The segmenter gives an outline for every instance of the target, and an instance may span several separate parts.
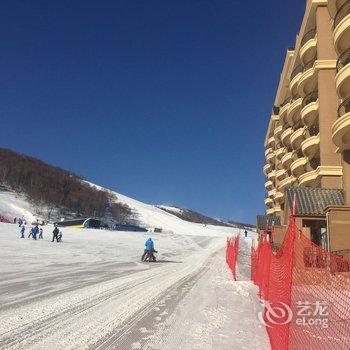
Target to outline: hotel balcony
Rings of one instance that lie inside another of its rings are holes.
[[[268,164],[265,164],[263,168],[263,172],[265,175],[266,177],[269,172],[270,172],[271,168],[271,164],[267,163]]]
[[[319,186],[322,176],[341,176],[343,175],[342,168],[341,166],[319,166],[314,170],[312,170],[304,173],[299,176],[299,184],[302,186]]]
[[[348,49],[342,53],[337,62],[337,73],[335,78],[335,82],[338,96],[342,99],[346,99],[350,97],[350,48]],[[350,41],[349,44],[350,46]]]
[[[302,156],[302,157],[297,159],[292,163],[290,168],[293,175],[298,178],[300,175],[304,173],[304,166],[307,164],[308,160],[308,159]]]
[[[273,147],[275,144],[275,140],[274,136],[272,136],[268,138],[267,143],[267,144],[269,147]]]
[[[280,181],[281,180],[287,175],[287,173],[285,169],[280,169],[282,170],[277,170],[276,173],[276,179]]]
[[[334,25],[333,38],[335,47],[337,52],[341,53],[349,47],[350,39],[350,1],[348,0],[340,7],[335,15],[334,20]]]
[[[293,184],[296,180],[297,179],[293,176],[290,176],[286,178],[282,180],[281,180],[278,187],[279,187],[279,190],[283,190],[287,187],[289,187],[293,185]]]
[[[306,128],[307,127],[301,127],[297,128],[296,126],[295,130],[296,129],[291,136],[290,140],[292,148],[295,150],[297,150],[300,148],[301,144],[304,139],[304,135]]]
[[[301,97],[304,97],[313,91],[314,91],[317,84],[316,76],[315,62],[317,61],[317,57],[316,56],[306,63],[305,64],[303,68],[303,72],[299,80],[298,85],[298,92]]]
[[[282,158],[286,150],[284,147],[283,147],[279,148],[279,149],[275,151],[276,158],[279,160]]]
[[[277,140],[279,139],[283,129],[283,127],[284,126],[280,125],[276,127],[274,131],[274,135],[276,141]]]
[[[280,120],[282,124],[286,122],[285,118],[287,114],[290,104],[292,97],[289,97],[281,104],[280,109]]]
[[[302,186],[315,187],[320,186],[320,177],[318,180],[317,170],[320,166],[320,159],[318,158],[314,158],[309,161],[309,162],[304,168],[304,173],[299,176],[299,185]]]
[[[340,9],[347,0],[328,0],[327,3],[328,8],[329,12],[330,13],[332,18],[334,18],[339,9]]]
[[[301,117],[302,121],[305,125],[310,126],[314,125],[316,120],[318,116],[319,104],[318,96],[318,92],[316,91],[311,93],[304,97],[302,104]]]
[[[301,144],[301,148],[304,155],[306,157],[310,159],[314,158],[319,156],[320,150],[320,141],[319,128],[316,126],[310,126],[305,132],[305,139]]]
[[[271,209],[267,209],[266,212],[267,215],[271,215],[271,216],[275,213],[275,209],[273,208],[269,208]]]
[[[271,207],[273,204],[274,203],[272,199],[270,198],[265,198],[264,203],[265,201],[265,205],[268,207]]]
[[[267,190],[271,190],[272,189],[274,185],[272,181],[269,180],[265,182],[265,187]]]
[[[350,150],[350,98],[346,99],[339,107],[338,112],[338,118],[335,122],[332,127],[332,139],[335,145],[339,147],[340,150]]]
[[[303,67],[302,65],[298,65],[293,71],[291,74],[290,81],[290,91],[291,89],[292,93],[295,93],[297,89],[298,82],[301,76],[303,71]]]
[[[274,163],[275,159],[275,152],[270,152],[272,153],[269,153],[266,157],[267,162],[271,164],[272,165]]]
[[[269,215],[275,215],[280,213],[281,212],[281,208],[280,205],[275,205],[275,206],[266,210],[266,214]]]
[[[314,28],[306,33],[302,39],[301,41],[300,56],[302,62],[308,62],[316,55],[317,45],[317,33],[316,28]]]
[[[281,212],[281,208],[280,205],[276,205],[274,208],[274,213],[275,215],[280,213]]]
[[[299,185],[302,186],[312,187],[316,186],[317,180],[317,170],[314,170],[306,172],[305,173],[299,176]]]
[[[293,160],[293,152],[289,152],[287,153],[283,156],[281,160],[282,164],[285,169],[289,169],[291,164],[292,164]]]
[[[272,170],[269,174],[268,172],[267,178],[272,181],[275,179],[276,175],[276,171],[274,170]]]
[[[277,191],[275,190],[277,189],[273,189],[269,191],[268,192],[268,197],[272,199],[273,199]]]
[[[269,147],[271,148],[267,148],[265,151],[265,157],[267,157],[267,155],[273,152],[273,148]]]
[[[291,136],[293,131],[291,127],[288,128],[282,132],[281,136],[281,140],[284,146],[286,146],[286,147],[290,145],[290,136]]]
[[[282,203],[284,199],[284,193],[279,191],[277,191],[275,195],[275,202],[280,203]]]
[[[282,103],[280,107],[280,119],[282,126],[286,121],[285,117],[286,119],[287,114],[292,98],[291,96],[287,98],[286,98]]]
[[[286,119],[287,123],[292,126],[294,124],[300,120],[300,113],[302,105],[302,101],[303,99],[297,94],[293,96],[293,97],[289,107]]]

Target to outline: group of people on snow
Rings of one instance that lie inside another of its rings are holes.
[[[34,226],[30,229],[29,234],[27,238],[31,237],[35,240],[39,239],[43,239],[43,229],[38,223],[34,223]],[[58,242],[62,241],[62,233],[58,228],[56,224],[53,231],[52,243],[56,240]],[[18,222],[21,236],[19,237],[21,238],[25,238],[26,225],[26,221],[18,218]]]
[[[144,252],[141,258],[142,262],[148,261],[149,262],[155,262],[156,260],[154,253],[159,253],[155,250],[153,241],[150,237],[145,243]],[[29,234],[27,238],[31,237],[35,240],[39,239],[43,239],[43,229],[40,223],[35,221],[30,229]],[[24,218],[15,218],[13,223],[18,223],[19,228],[20,232],[20,238],[25,238],[26,227],[27,223]],[[51,234],[53,234],[51,242],[62,242],[62,233],[59,229],[56,223]]]

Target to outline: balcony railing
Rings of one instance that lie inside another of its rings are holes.
[[[313,67],[314,64],[317,59],[317,55],[313,57],[310,61],[306,62],[303,68],[303,72],[305,72]]]
[[[305,96],[302,102],[302,108],[303,108],[309,104],[313,102],[317,101],[318,97],[318,92],[316,91],[314,92],[313,92]]]
[[[339,57],[338,61],[337,62],[337,72],[338,72],[344,67],[350,63],[350,48],[349,48],[343,52]]]
[[[338,118],[339,118],[343,117],[346,114],[350,112],[350,98],[348,98],[339,106],[338,111]]]
[[[317,32],[315,27],[314,29],[311,30],[305,34],[301,41],[301,46],[305,45],[308,41],[315,38]]]
[[[336,14],[334,20],[334,29],[349,13],[350,15],[350,1],[346,1],[340,8]]]
[[[292,71],[291,75],[290,80],[293,80],[294,77],[298,75],[298,74],[303,72],[303,67],[304,66],[300,65],[298,66]]]

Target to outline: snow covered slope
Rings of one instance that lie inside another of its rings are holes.
[[[265,350],[267,337],[256,316],[259,305],[255,286],[242,278],[239,283],[234,282],[225,261],[225,238],[216,236],[208,237],[155,233],[151,234],[158,252],[158,263],[145,263],[140,261],[144,243],[150,234],[144,233],[64,229],[62,243],[51,242],[52,226],[45,226],[43,240],[20,239],[17,225],[0,223],[0,350],[67,350],[148,349],[152,350],[199,349],[203,350],[250,349]],[[244,255],[249,257],[250,247],[247,243]]]
[[[208,225],[206,226],[202,224],[192,223],[183,220],[174,215],[163,210],[155,206],[146,204],[114,192],[118,201],[126,204],[136,212],[138,216],[138,220],[146,227],[159,227],[164,230],[168,230],[178,234],[209,235],[217,235],[218,231],[228,235],[238,231],[231,228]]]
[[[176,216],[153,205],[146,204],[121,194],[108,190],[114,197],[116,202],[119,202],[128,205],[136,215],[140,225],[149,228],[161,228],[166,232],[170,232],[178,234],[206,236],[216,236],[220,235],[227,236],[236,234],[239,230],[228,227],[222,227],[192,223],[181,219]],[[45,215],[36,212],[35,208],[27,201],[25,197],[0,188],[0,215],[10,216],[11,218],[24,216],[27,220],[31,221],[37,217],[46,219]],[[90,185],[100,189],[105,189],[95,184],[89,183]]]
[[[0,215],[2,215],[10,218],[19,217],[25,217],[29,221],[34,221],[35,217],[32,205],[25,199],[25,197],[12,192],[0,187]]]

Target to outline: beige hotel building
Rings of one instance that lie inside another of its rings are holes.
[[[272,220],[284,228],[289,217],[292,200],[296,195],[298,210],[298,223],[314,242],[332,251],[350,250],[350,0],[307,0],[305,14],[293,48],[287,51],[271,115],[269,121],[264,145],[266,162],[262,169],[266,177],[265,188],[266,221]]]

